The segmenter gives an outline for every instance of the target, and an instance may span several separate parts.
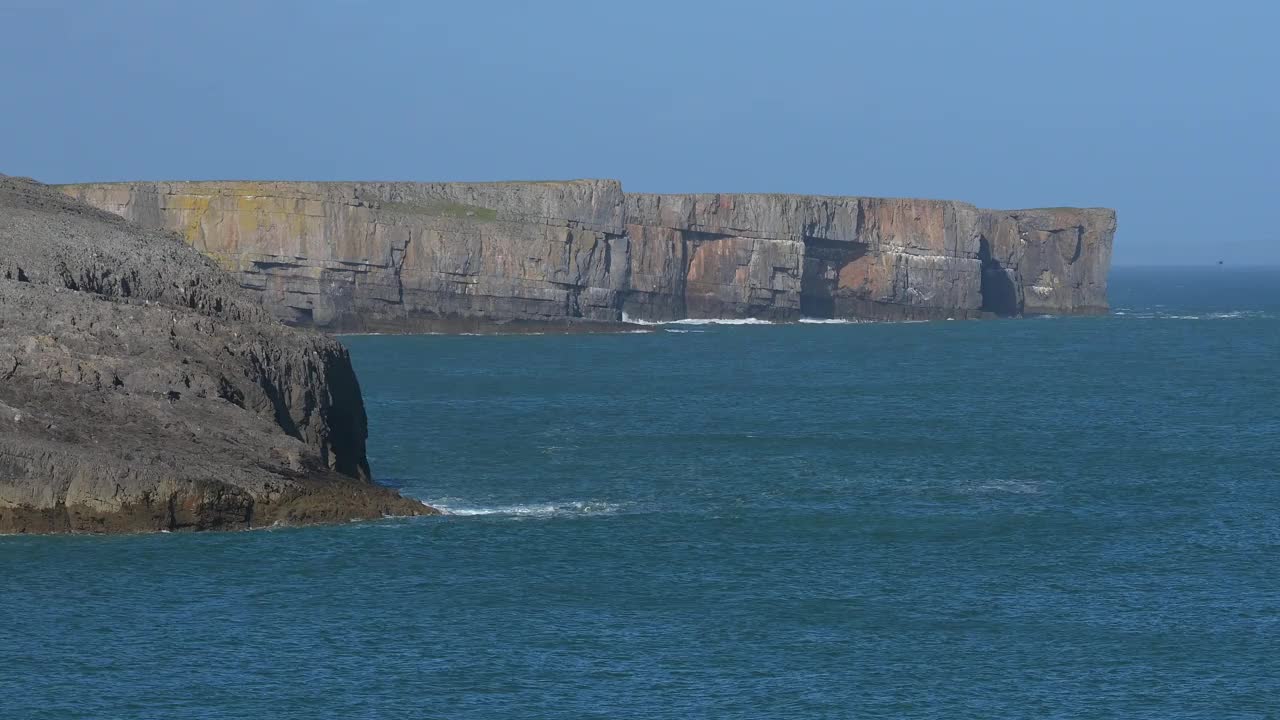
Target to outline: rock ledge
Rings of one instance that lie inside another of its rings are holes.
[[[763,194],[629,194],[613,179],[556,182],[484,183],[152,182],[64,185],[63,192],[147,227],[171,230],[232,273],[284,322],[336,331],[419,332],[515,321],[571,330],[631,320],[662,321],[684,318],[756,318],[785,321],[808,317],[883,320],[1098,313],[1107,311],[1106,281],[1115,229],[1115,212],[1104,209],[985,210],[954,201]]]
[[[29,180],[0,176],[0,533],[233,529],[435,513],[432,509],[372,482],[365,453],[366,419],[359,386],[345,349],[332,338],[282,326],[237,281],[168,232],[144,229]]]

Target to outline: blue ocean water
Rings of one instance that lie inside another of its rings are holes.
[[[455,512],[454,516],[227,534],[0,538],[0,718],[1190,718],[1274,718],[1280,706],[1280,270],[1117,269],[1112,276],[1112,317],[892,324],[668,325],[646,335],[348,337],[370,410],[372,467],[379,479]]]

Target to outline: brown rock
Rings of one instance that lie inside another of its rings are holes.
[[[214,182],[63,185],[64,192],[148,226],[178,231],[188,242],[239,276],[241,285],[259,292],[274,314],[287,322],[332,330],[421,331],[479,322],[582,324],[703,317],[795,319],[803,315],[871,319],[935,318],[1106,311],[1106,276],[1116,218],[1111,210],[989,211],[950,201],[752,194],[626,195],[615,180],[536,183],[354,183]]]

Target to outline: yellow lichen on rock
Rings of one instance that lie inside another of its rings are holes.
[[[184,195],[167,195],[162,210],[170,211],[165,215],[177,215],[172,220],[166,217],[166,225],[180,232],[188,242],[199,249],[204,249],[196,243],[202,236],[202,224],[209,210],[212,196],[206,195],[182,194]]]
[[[438,319],[553,321],[665,320],[683,317],[755,317],[788,321],[803,316],[882,319],[916,319],[1106,311],[1106,278],[1116,217],[1108,209],[982,210],[965,203],[931,200],[755,194],[658,195],[625,193],[617,181],[587,180],[545,183],[442,183],[180,182],[64,186],[63,191],[143,225],[174,230],[224,268],[235,271],[282,319],[337,330],[422,330]],[[1043,283],[1038,276],[1047,269],[1054,279]]]

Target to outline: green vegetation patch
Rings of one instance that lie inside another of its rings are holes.
[[[497,220],[497,211],[489,208],[440,199],[410,202],[374,201],[378,208],[400,213],[421,215],[437,217],[446,217],[487,221]]]

